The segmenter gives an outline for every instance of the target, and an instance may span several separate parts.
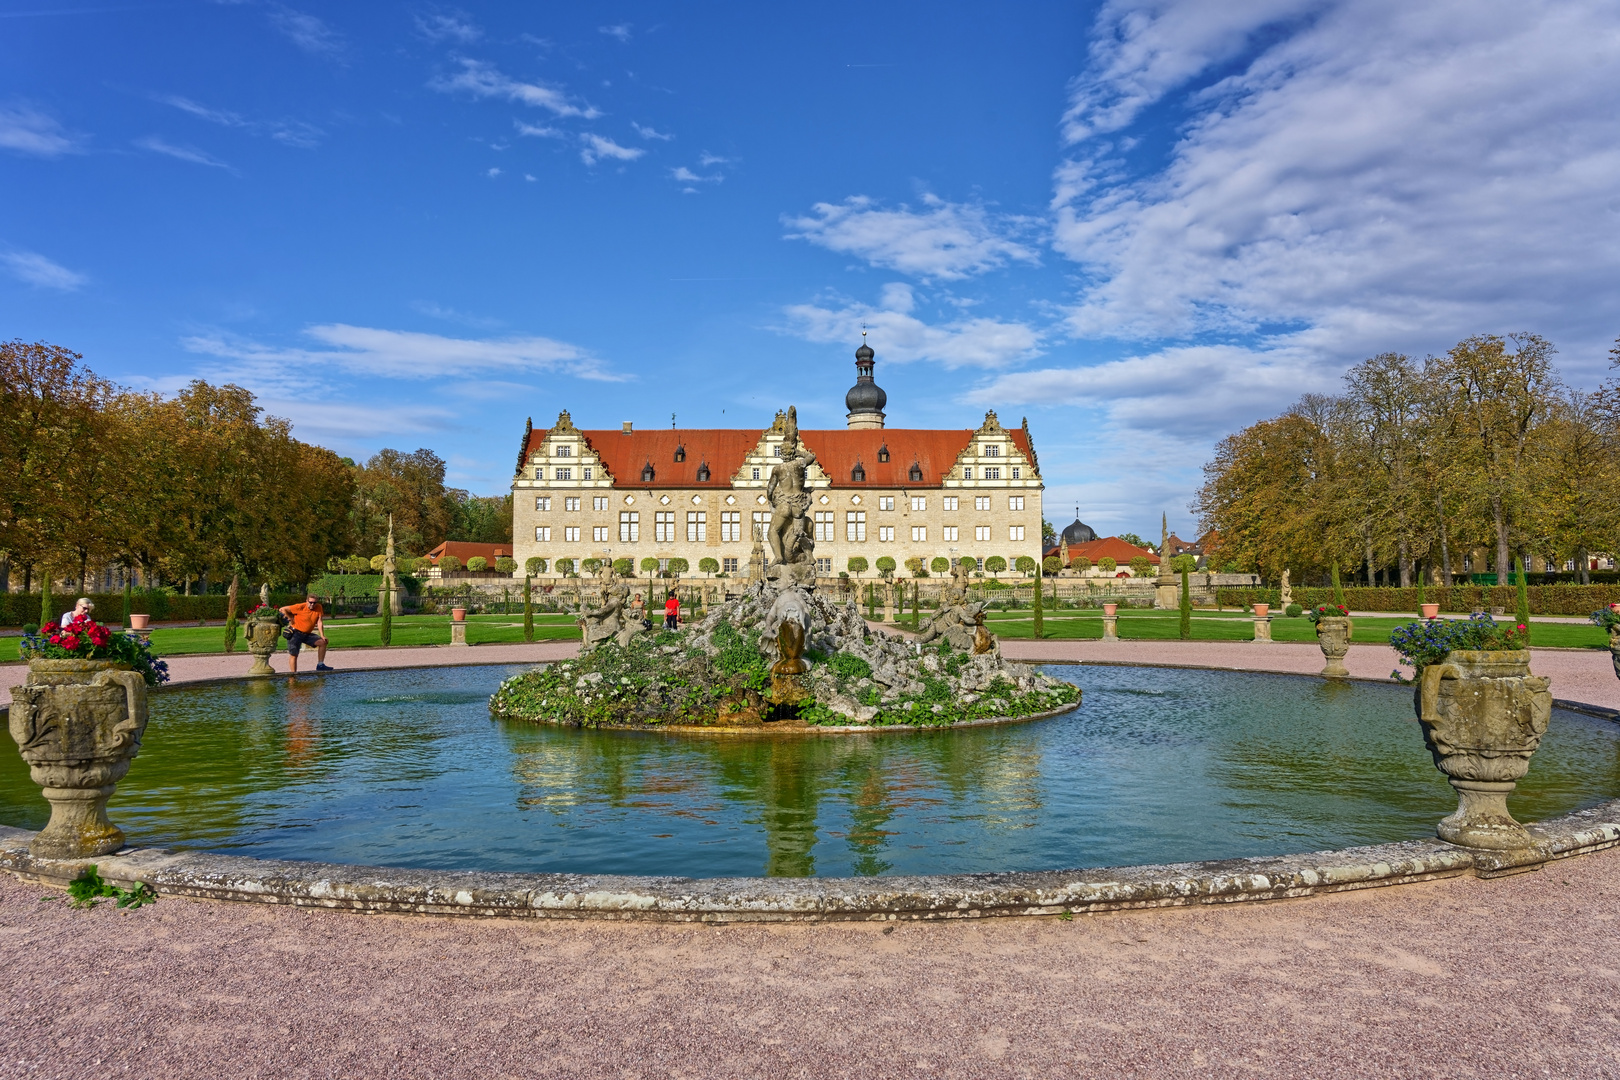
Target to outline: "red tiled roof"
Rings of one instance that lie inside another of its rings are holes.
[[[449,555],[459,559],[464,566],[469,558],[481,556],[488,560],[492,567],[495,558],[512,556],[512,547],[508,545],[497,545],[471,542],[445,541],[430,551],[424,556],[436,564],[442,556]]]
[[[661,488],[726,488],[765,432],[751,429],[653,429],[626,433],[617,429],[594,429],[581,432],[619,486]],[[812,450],[835,488],[939,486],[975,433],[972,429],[830,429],[800,431],[801,440]],[[1022,429],[1009,429],[1008,434],[1026,457],[1032,457],[1028,439]],[[531,433],[524,459],[537,450],[550,431],[537,429]],[[849,478],[857,461],[862,464],[867,480],[859,484]],[[711,474],[706,484],[697,482],[697,470],[706,460]],[[655,479],[647,485],[640,480],[643,467],[651,462]],[[913,483],[908,477],[914,461],[921,467],[923,480]],[[890,460],[880,463],[877,451],[886,444]],[[685,461],[674,461],[675,449],[685,447]]]
[[[1113,558],[1118,566],[1123,568],[1129,565],[1130,560],[1140,555],[1148,558],[1151,564],[1158,565],[1160,559],[1154,553],[1121,540],[1117,537],[1107,537],[1083,543],[1068,545],[1068,551],[1070,560],[1083,556],[1091,560],[1094,567],[1103,557]],[[1054,546],[1045,553],[1049,555],[1057,553],[1058,547]]]

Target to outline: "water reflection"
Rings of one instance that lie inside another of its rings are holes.
[[[1084,708],[1054,720],[1000,728],[850,737],[746,738],[566,730],[491,721],[484,703],[506,668],[363,673],[297,681],[265,680],[158,692],[143,751],[114,799],[111,813],[135,843],[233,850],[264,856],[409,866],[661,874],[684,876],[937,873],[1111,865],[1277,853],[1428,836],[1456,798],[1427,758],[1405,689],[1273,676],[1100,667],[1051,669],[1085,687]],[[1620,792],[1620,739],[1611,724],[1559,711],[1511,807],[1525,820],[1553,816]],[[0,754],[0,822],[38,829],[48,812],[17,754]]]

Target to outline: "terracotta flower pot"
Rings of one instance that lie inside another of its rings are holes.
[[[1254,618],[1268,618],[1270,605],[1262,603],[1257,603],[1253,605]]]
[[[148,629],[150,621],[150,614],[131,613],[129,617],[129,628],[137,630]]]
[[[1439,603],[1425,603],[1420,605],[1421,617],[1426,620],[1434,619],[1438,617],[1439,607]]]
[[[1117,604],[1113,603],[1105,603],[1103,606],[1103,614],[1110,617],[1117,615]]]
[[[455,622],[464,622],[466,617],[466,609],[461,607],[456,607],[452,609],[452,620]]]

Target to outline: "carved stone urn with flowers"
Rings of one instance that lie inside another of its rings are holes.
[[[1454,844],[1487,849],[1512,849],[1530,846],[1534,838],[1510,815],[1505,800],[1525,774],[1549,723],[1552,704],[1549,680],[1530,674],[1526,627],[1497,623],[1487,614],[1464,621],[1414,623],[1398,629],[1390,639],[1405,661],[1416,667],[1415,708],[1436,767],[1445,774],[1460,798],[1457,811],[1440,822],[1436,834]]]
[[[267,676],[275,674],[268,660],[278,649],[283,628],[287,623],[287,616],[264,600],[258,605],[248,612],[244,624],[248,650],[253,659],[248,674],[252,676]]]
[[[1593,623],[1605,629],[1608,636],[1608,644],[1616,677],[1620,679],[1620,604],[1611,604],[1607,608],[1594,612],[1590,618]]]
[[[1320,605],[1310,611],[1307,616],[1315,626],[1318,643],[1326,662],[1321,675],[1332,678],[1346,678],[1350,675],[1343,661],[1347,654],[1353,630],[1353,623],[1346,608],[1341,605]]]
[[[22,650],[30,668],[25,685],[14,688],[8,728],[52,810],[48,824],[29,844],[35,856],[62,859],[91,857],[116,851],[124,845],[123,833],[107,818],[106,805],[137,752],[147,723],[147,687],[168,680],[166,664],[152,657],[147,643],[132,635],[116,634],[82,614],[65,627],[52,627],[24,637]]]

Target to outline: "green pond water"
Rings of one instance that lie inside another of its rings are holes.
[[[232,683],[154,692],[144,747],[109,808],[132,844],[373,865],[695,876],[949,873],[1137,864],[1298,852],[1428,836],[1457,801],[1422,745],[1408,689],[1283,676],[1102,666],[1046,668],[1085,689],[1082,707],[1061,717],[1024,724],[956,731],[813,737],[727,737],[560,729],[491,720],[485,700],[514,667],[470,667]],[[1620,726],[1561,709],[1510,806],[1521,821],[1551,817],[1620,794]],[[0,758],[0,823],[38,829],[48,810],[10,742]]]

